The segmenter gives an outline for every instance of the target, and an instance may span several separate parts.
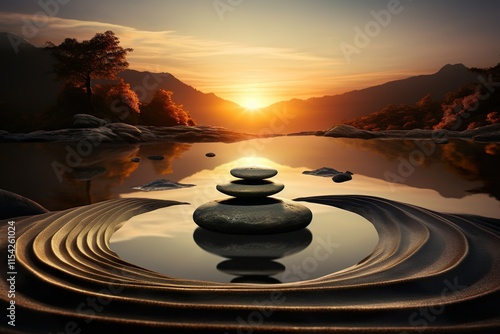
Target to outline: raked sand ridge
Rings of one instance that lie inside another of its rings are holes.
[[[409,333],[428,332],[494,332],[500,328],[500,310],[497,306],[500,299],[500,220],[468,215],[444,214],[406,204],[375,197],[347,195],[334,195],[297,199],[301,201],[334,206],[362,215],[373,224],[379,235],[379,243],[370,255],[355,266],[310,281],[272,285],[212,283],[164,276],[121,260],[109,247],[110,237],[119,226],[135,215],[180,203],[148,199],[123,199],[106,201],[88,206],[16,219],[17,242],[16,327],[8,326],[5,320],[0,324],[2,333],[58,333],[62,332],[101,333],[165,333],[166,329],[199,333],[328,332],[370,333],[377,332]],[[2,258],[6,259],[7,225],[4,220],[0,239]],[[7,281],[0,280],[1,291],[8,291]],[[2,303],[9,302],[6,293],[1,292]],[[164,254],[164,256],[189,256],[189,254]]]

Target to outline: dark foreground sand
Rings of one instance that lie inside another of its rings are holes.
[[[500,220],[475,216],[444,214],[405,204],[368,196],[337,195],[298,199],[338,207],[357,213],[370,220],[378,232],[380,239],[372,254],[355,266],[311,281],[274,285],[223,284],[166,277],[125,262],[116,256],[109,248],[109,239],[116,229],[131,217],[152,210],[177,204],[177,202],[142,199],[127,199],[113,200],[59,212],[47,213],[16,220],[17,254],[15,291],[16,327],[9,326],[4,314],[0,327],[1,333],[176,333],[181,331],[209,333],[314,332],[384,333],[485,332],[495,333],[500,327]],[[2,263],[7,257],[7,223],[3,220],[0,240]],[[2,305],[10,301],[7,296],[8,282],[3,277],[0,282]],[[164,256],[189,256],[189,254],[164,254]]]

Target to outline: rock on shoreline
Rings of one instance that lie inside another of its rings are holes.
[[[1,189],[0,190],[0,219],[5,219],[23,216],[27,216],[36,215],[49,212],[49,211],[34,201],[17,194]]]
[[[432,139],[440,143],[445,143],[449,139],[471,139],[477,141],[496,142],[500,141],[500,124],[494,124],[474,129],[461,131],[454,131],[441,129],[437,130],[426,130],[422,129],[404,130],[391,130],[371,131],[359,129],[348,125],[341,125],[333,127],[324,133],[325,137],[348,138],[373,139]]]
[[[110,123],[90,115],[85,115],[79,114],[74,116],[73,128],[54,130],[40,130],[28,133],[10,133],[6,131],[0,130],[0,142],[66,142],[71,143],[84,141],[88,141],[92,143],[123,143],[127,144],[134,143],[161,142],[231,142],[260,137],[260,135],[233,131],[221,127],[211,126],[183,126],[183,125],[168,127],[160,126],[147,126],[139,125],[135,126],[124,123]]]
[[[0,142],[66,142],[71,143],[83,141],[88,141],[92,143],[122,143],[126,144],[135,143],[160,142],[184,142],[188,143],[199,142],[232,142],[259,137],[259,135],[253,134],[241,133],[217,127],[203,126],[183,126],[165,127],[143,126],[136,126],[120,123],[112,123],[101,127],[92,128],[65,129],[49,131],[41,130],[28,133],[9,133],[5,131],[0,132]]]
[[[120,143],[177,142],[193,143],[198,142],[233,142],[255,138],[280,136],[284,135],[293,136],[310,135],[343,138],[376,139],[432,139],[439,143],[445,143],[450,139],[470,139],[482,142],[500,142],[500,124],[489,125],[474,129],[461,131],[416,129],[410,130],[393,130],[371,131],[358,129],[348,125],[342,125],[336,126],[326,131],[315,131],[286,134],[262,134],[238,132],[215,126],[187,126],[181,125],[173,127],[133,125],[122,123],[110,123],[90,115],[79,114],[74,116],[74,128],[54,130],[40,130],[28,133],[10,133],[0,129],[0,142],[65,142],[72,143],[86,140],[95,143]]]

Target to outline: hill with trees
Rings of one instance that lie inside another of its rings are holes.
[[[332,96],[317,97],[305,100],[295,99],[277,103],[264,110],[270,113],[284,110],[289,115],[290,121],[287,127],[288,132],[297,132],[311,130],[324,130],[329,125],[340,124],[379,111],[390,104],[397,105],[403,104],[414,105],[429,93],[433,101],[441,101],[445,94],[467,84],[477,81],[477,75],[461,63],[454,65],[446,65],[434,74],[414,76],[404,79],[392,81],[379,85]]]
[[[336,125],[343,124],[353,126],[360,129],[373,131],[388,130],[435,129],[443,129],[460,131],[492,124],[500,123],[500,63],[494,67],[481,69],[477,68],[471,70],[476,73],[476,82],[468,84],[446,94],[439,100],[433,100],[431,94],[427,94],[415,104],[390,104],[378,111],[352,120],[338,123]]]

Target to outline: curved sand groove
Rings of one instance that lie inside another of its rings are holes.
[[[311,281],[273,285],[225,284],[166,277],[121,260],[109,248],[109,239],[116,229],[132,216],[152,210],[183,203],[144,199],[119,199],[54,213],[49,213],[16,221],[17,243],[16,328],[2,324],[2,330],[23,333],[75,332],[88,333],[122,332],[133,333],[164,333],[166,329],[224,333],[293,332],[375,332],[416,333],[424,330],[455,333],[460,331],[489,332],[500,327],[500,311],[497,306],[500,294],[500,221],[484,217],[444,214],[409,205],[374,197],[360,196],[320,196],[300,200],[334,206],[360,214],[372,222],[379,234],[379,242],[371,255],[353,267]],[[2,224],[1,257],[6,258],[6,227]],[[3,292],[8,288],[3,278],[0,283]],[[165,254],[165,256],[189,256],[189,254]],[[8,301],[6,293],[1,294],[3,302]]]

